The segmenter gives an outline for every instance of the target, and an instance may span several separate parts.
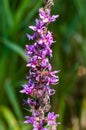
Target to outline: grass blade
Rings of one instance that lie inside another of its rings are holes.
[[[11,84],[10,80],[8,79],[5,83],[5,87],[4,85],[6,93],[13,108],[15,112],[19,119],[22,119],[22,115],[21,110],[19,106],[17,97],[15,93],[15,91],[12,85]]]
[[[0,111],[2,115],[7,123],[10,129],[11,130],[20,130],[20,129],[15,118],[13,114],[8,108],[4,106],[0,106]]]
[[[22,23],[21,26],[24,27],[31,19],[35,14],[36,13],[38,9],[41,5],[43,2],[44,1],[41,1],[37,2],[37,3],[33,9],[32,8],[31,12],[29,12],[26,18]]]
[[[12,10],[10,8],[9,4],[9,0],[3,0],[4,11],[5,13],[5,17],[7,20],[9,27],[13,27],[14,24],[12,14]]]
[[[26,61],[27,61],[27,57],[26,57],[25,53],[22,48],[15,43],[8,40],[4,38],[2,40],[3,44],[9,48],[13,51],[14,51],[18,54]]]
[[[20,5],[16,13],[15,20],[16,18],[16,23],[19,23],[21,20],[29,4],[30,0],[23,0]]]

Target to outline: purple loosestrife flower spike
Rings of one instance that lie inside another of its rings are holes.
[[[33,130],[56,130],[56,126],[61,123],[57,122],[56,123],[56,118],[60,117],[59,116],[58,114],[54,114],[54,112],[49,112],[50,107],[50,96],[54,94],[55,92],[56,91],[49,86],[58,84],[59,78],[56,74],[57,73],[60,71],[52,71],[52,67],[50,63],[49,62],[49,57],[52,57],[52,53],[51,46],[54,42],[52,34],[52,32],[48,31],[47,28],[48,24],[56,20],[57,17],[58,19],[58,15],[55,15],[51,16],[50,13],[51,9],[50,9],[53,4],[53,0],[45,0],[45,8],[40,8],[39,11],[39,19],[36,19],[36,25],[34,26],[30,26],[28,27],[34,31],[34,33],[32,36],[28,34],[27,35],[28,39],[34,41],[34,44],[32,45],[26,45],[26,54],[28,58],[27,68],[28,66],[29,68],[29,75],[27,78],[27,84],[24,84],[22,85],[23,89],[19,92],[27,94],[28,99],[24,102],[30,107],[30,111],[32,114],[33,115],[29,116],[24,117],[27,119],[23,122],[26,124],[30,123],[31,124],[33,125]]]

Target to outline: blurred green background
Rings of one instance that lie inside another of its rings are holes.
[[[62,71],[59,72],[60,81],[58,86],[53,86],[56,90],[56,94],[51,97],[51,105],[52,103],[51,111],[53,111],[60,114],[59,121],[61,121],[61,125],[58,126],[58,130],[86,130],[86,0],[55,0],[55,5],[52,9],[52,14],[59,14],[60,16],[57,21],[49,25],[49,29],[53,32],[54,38],[57,42],[52,46],[53,52],[53,58],[51,59],[51,63],[53,66],[53,71],[58,69]],[[26,68],[26,64],[27,60],[25,54],[25,44],[32,44],[26,37],[26,33],[31,33],[31,31],[27,26],[35,24],[34,20],[38,17],[38,8],[43,6],[43,0],[0,0],[0,130],[30,130],[33,128],[29,125],[24,125],[23,123],[25,115],[31,114],[27,111],[26,112],[26,107],[23,103],[23,99],[26,99],[25,95],[18,92],[22,89],[21,84],[26,82],[26,75],[28,75],[28,69]]]

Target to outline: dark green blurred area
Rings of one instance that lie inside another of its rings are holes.
[[[57,21],[49,25],[49,29],[53,32],[54,38],[56,42],[52,47],[53,51],[53,58],[50,60],[54,70],[61,70],[59,73],[60,80],[58,86],[54,87],[56,90],[56,94],[51,97],[51,111],[53,111],[60,114],[60,117],[58,119],[62,125],[58,126],[58,130],[86,130],[86,0],[55,0],[55,5],[52,9],[52,14],[59,14],[60,16]],[[28,75],[28,69],[26,68],[26,64],[27,60],[25,54],[25,44],[32,44],[26,37],[26,33],[32,33],[28,26],[35,24],[35,20],[38,16],[38,11],[39,7],[43,6],[43,0],[14,0],[16,1],[8,0],[0,0],[0,130],[30,130],[33,128],[29,125],[24,125],[23,123],[25,115],[31,114],[26,110],[28,108],[24,105],[22,100],[26,98],[24,94],[20,94],[19,91],[22,89],[21,84],[26,82],[26,75]]]

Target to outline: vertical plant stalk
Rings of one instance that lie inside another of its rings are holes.
[[[60,117],[59,116],[59,114],[54,114],[54,112],[49,112],[51,106],[50,105],[50,96],[54,94],[55,92],[56,91],[49,86],[58,84],[59,78],[56,74],[59,71],[52,71],[52,67],[50,63],[49,62],[49,56],[50,58],[52,57],[52,53],[51,46],[55,41],[53,39],[52,32],[51,32],[48,30],[47,29],[48,24],[55,21],[58,16],[59,15],[56,15],[50,16],[51,7],[54,3],[53,4],[53,0],[44,0],[45,4],[45,7],[39,9],[39,19],[36,19],[36,25],[34,26],[30,26],[28,27],[34,31],[34,34],[32,35],[27,34],[27,36],[29,40],[33,40],[34,44],[32,45],[26,45],[26,54],[28,58],[28,62],[27,67],[29,67],[29,76],[27,76],[27,84],[22,85],[24,89],[19,92],[24,93],[27,95],[27,101],[25,101],[25,102],[30,109],[32,116],[27,116],[25,117],[26,119],[24,123],[29,124],[27,123],[31,123],[33,126],[33,130],[56,130],[56,126],[61,123],[57,122],[56,123],[56,118]]]

